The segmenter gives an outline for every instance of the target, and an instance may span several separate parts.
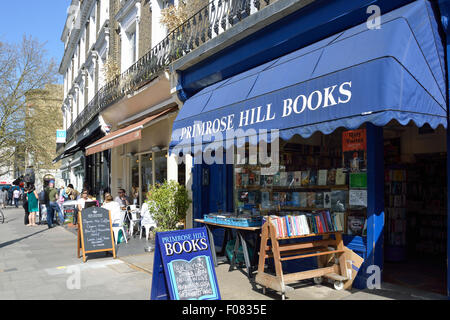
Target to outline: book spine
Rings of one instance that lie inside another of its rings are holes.
[[[319,215],[320,222],[323,230],[322,232],[328,232],[327,226],[324,218],[323,212],[322,211]]]
[[[328,224],[329,222],[330,231],[336,231],[335,228],[335,227],[331,219],[331,217],[329,211],[325,211],[325,214],[327,218]]]

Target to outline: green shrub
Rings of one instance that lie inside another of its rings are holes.
[[[176,225],[181,221],[185,220],[187,211],[191,202],[188,195],[186,188],[175,181],[166,181],[161,185],[151,186],[147,196],[147,203],[149,207],[150,214],[156,223],[157,225],[157,231],[168,231],[177,229]]]

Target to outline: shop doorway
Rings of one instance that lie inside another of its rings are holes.
[[[385,195],[384,259],[383,281],[417,289],[446,295],[447,288],[447,268],[446,264],[447,254],[447,172],[446,132],[444,128],[439,127],[434,130],[428,125],[419,128],[413,123],[403,126],[394,121],[384,127]]]

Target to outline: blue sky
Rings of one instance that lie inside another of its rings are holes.
[[[36,38],[41,42],[47,42],[45,46],[48,52],[48,56],[54,58],[58,66],[62,58],[64,47],[60,39],[67,15],[67,10],[72,0],[27,0],[19,1],[1,0],[0,5],[0,41],[12,43],[16,43],[20,42],[24,34],[31,35]]]

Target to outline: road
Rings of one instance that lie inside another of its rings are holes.
[[[61,227],[48,229],[46,225],[31,227],[24,226],[23,209],[9,208],[4,211],[6,218],[5,224],[0,224],[0,299],[22,299],[77,300],[83,299],[90,300],[130,299],[135,300],[145,300],[150,299],[151,275],[133,268],[119,259],[115,259],[102,253],[85,263],[78,259],[76,253],[76,235]]]

